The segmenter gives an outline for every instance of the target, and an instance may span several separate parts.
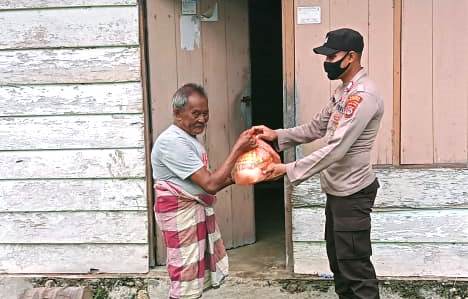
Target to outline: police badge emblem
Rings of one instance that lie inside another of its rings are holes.
[[[362,101],[362,98],[359,96],[357,95],[353,95],[349,97],[345,107],[344,110],[344,117],[347,118],[351,118],[354,114],[355,111],[359,105]]]

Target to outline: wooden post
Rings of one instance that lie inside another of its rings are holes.
[[[392,165],[397,166],[401,165],[401,43],[402,21],[402,0],[394,0],[393,10],[394,12],[394,19],[393,42],[394,46],[393,53],[393,62],[394,66],[393,77],[393,127],[392,133],[393,153]]]
[[[146,175],[146,193],[148,208],[148,234],[149,256],[149,265],[153,268],[156,264],[156,253],[155,220],[153,210],[154,200],[151,161],[152,138],[151,111],[151,100],[149,85],[147,68],[148,54],[146,36],[147,38],[146,21],[146,4],[144,0],[138,1],[139,17],[139,30],[141,61],[141,78],[143,94],[144,130],[145,147]]]
[[[295,54],[294,43],[295,45],[294,28],[295,24],[294,17],[294,0],[282,0],[282,35],[283,57],[283,109],[284,127],[286,128],[295,126]],[[288,270],[292,272],[294,263],[293,256],[292,227],[292,218],[291,185],[286,177],[284,181],[285,223],[286,264]],[[295,149],[285,151],[284,156],[285,163],[291,162],[295,160]]]

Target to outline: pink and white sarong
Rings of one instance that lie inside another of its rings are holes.
[[[157,223],[162,232],[167,248],[167,268],[171,283],[169,297],[174,298],[201,298],[204,289],[220,286],[228,274],[228,258],[215,217],[213,206],[216,200],[216,196],[205,194],[196,196],[186,192],[176,185],[165,181],[159,181],[155,183],[156,195],[156,200],[154,209]]]

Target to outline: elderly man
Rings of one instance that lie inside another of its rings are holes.
[[[176,91],[172,100],[174,123],[158,136],[151,155],[156,193],[155,213],[157,222],[163,234],[167,248],[167,267],[171,283],[169,298],[200,298],[204,289],[219,286],[228,273],[228,259],[214,214],[213,205],[216,200],[215,194],[225,187],[233,183],[230,175],[236,161],[240,155],[256,146],[256,140],[252,129],[242,133],[224,163],[214,173],[209,170],[207,153],[196,137],[204,131],[209,120],[208,98],[203,88],[195,84],[186,84]]]
[[[315,48],[314,52],[325,56],[324,69],[329,79],[342,81],[325,107],[308,123],[293,128],[274,131],[264,126],[253,128],[260,133],[260,138],[276,142],[280,150],[299,144],[307,143],[320,138],[325,138],[327,145],[299,160],[288,164],[273,164],[263,171],[272,179],[286,175],[293,184],[297,184],[320,172],[322,190],[327,194],[325,238],[330,267],[334,275],[335,289],[340,299],[379,299],[378,281],[370,257],[372,252],[370,238],[371,220],[370,215],[379,186],[370,161],[370,155],[384,111],[383,101],[374,85],[361,65],[361,57],[364,46],[362,35],[353,29],[343,28],[328,33],[324,45]]]

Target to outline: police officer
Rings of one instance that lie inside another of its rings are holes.
[[[329,79],[342,81],[325,107],[308,123],[289,129],[272,130],[264,126],[254,127],[262,139],[276,143],[278,151],[300,144],[308,143],[320,138],[324,138],[326,145],[307,156],[289,164],[273,164],[264,169],[270,180],[286,175],[292,184],[297,184],[320,172],[322,190],[327,194],[325,239],[329,263],[334,276],[335,290],[341,299],[361,298],[370,299],[379,298],[379,291],[375,271],[370,259],[371,253],[370,233],[371,225],[370,215],[379,186],[370,161],[372,146],[376,138],[384,110],[383,102],[374,85],[361,65],[361,58],[364,46],[362,35],[353,29],[344,28],[327,32],[325,43],[321,46],[313,49],[315,53],[325,55],[324,69]]]

